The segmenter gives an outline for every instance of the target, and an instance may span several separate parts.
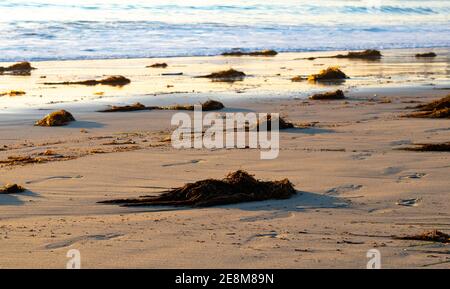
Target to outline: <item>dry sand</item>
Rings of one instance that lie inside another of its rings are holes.
[[[372,82],[368,89],[352,89],[352,83],[344,85],[349,100],[329,101],[308,101],[293,93],[299,86],[288,81],[290,74],[271,80],[279,72],[266,68],[267,79],[274,85],[265,84],[264,78],[254,77],[229,89],[223,84],[212,84],[202,80],[191,80],[203,94],[222,101],[227,108],[219,113],[235,111],[278,112],[294,123],[318,122],[315,127],[282,131],[280,158],[268,161],[260,160],[258,150],[244,149],[194,150],[176,150],[163,140],[170,134],[171,111],[152,111],[104,114],[93,111],[109,102],[97,102],[89,108],[73,106],[76,121],[67,127],[51,128],[32,127],[33,122],[46,113],[30,105],[19,113],[9,108],[0,112],[0,161],[12,156],[39,156],[49,149],[58,155],[45,157],[47,163],[20,165],[3,165],[0,169],[0,183],[19,183],[30,190],[24,194],[0,195],[0,268],[65,268],[67,250],[73,249],[81,250],[82,268],[366,268],[366,252],[373,248],[380,250],[383,268],[449,268],[448,245],[415,241],[395,240],[392,235],[416,234],[428,229],[438,229],[448,233],[450,229],[449,189],[450,157],[447,153],[425,153],[395,150],[412,143],[449,141],[450,125],[449,120],[409,119],[400,117],[413,100],[422,102],[444,96],[448,91],[405,84],[393,89],[372,75],[354,81]],[[128,208],[95,204],[102,200],[151,194],[189,182],[211,177],[222,178],[226,173],[243,168],[261,179],[276,179],[289,178],[300,193],[289,200],[258,202],[201,209],[179,208]],[[293,66],[298,55],[284,54],[274,59],[247,58],[235,59],[210,58],[212,63],[199,73],[215,71],[214,61],[245,62],[240,66],[232,65],[247,72],[246,63],[280,61]],[[68,96],[102,90],[116,94],[115,88],[99,87],[65,87],[56,89],[57,93],[43,91],[44,98],[67,92]],[[144,82],[138,82],[137,86],[123,87],[124,97],[119,102],[129,104],[144,91],[156,92]],[[448,80],[444,64],[420,64],[429,73],[440,74],[440,79]],[[350,77],[365,65],[376,71],[377,62],[346,62]],[[7,87],[1,75],[3,90],[24,88],[32,94],[44,88],[26,77],[29,86]],[[383,63],[378,72],[392,71],[395,79],[407,65]],[[229,90],[235,91],[254,82],[259,86],[239,98],[229,96]],[[417,207],[407,207],[396,205],[399,199],[421,198]],[[155,62],[189,62],[189,58],[138,61],[149,65]],[[258,97],[261,91],[284,91],[284,97]],[[69,65],[62,63],[36,63],[37,69],[47,66]],[[182,78],[180,90],[187,89],[188,78]],[[412,79],[425,71],[421,70],[404,78]],[[166,81],[154,80],[154,85],[166,86]],[[146,105],[156,104],[153,98],[146,98]],[[304,71],[298,66],[291,76]],[[198,58],[194,58],[192,66],[199,67]],[[189,101],[198,97],[191,94],[184,100]],[[96,62],[82,62],[79,66],[92,65]],[[94,75],[110,74],[107,69]],[[60,108],[57,103],[44,108]],[[427,83],[436,80],[427,78],[421,81]],[[52,78],[66,80],[67,75]]]

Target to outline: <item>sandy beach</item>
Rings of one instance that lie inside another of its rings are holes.
[[[419,234],[430,229],[450,233],[450,157],[448,152],[424,152],[401,150],[414,144],[449,142],[450,124],[448,119],[405,118],[409,107],[439,99],[449,94],[450,55],[448,48],[432,49],[439,57],[419,60],[413,56],[431,49],[382,50],[383,58],[375,61],[323,58],[308,60],[304,58],[334,55],[342,52],[281,53],[274,57],[193,57],[31,62],[36,69],[28,76],[0,75],[0,91],[24,90],[25,96],[0,96],[0,185],[17,182],[28,190],[20,194],[0,194],[0,268],[65,268],[69,248],[81,251],[83,268],[366,268],[368,249],[380,250],[383,268],[449,268],[448,244],[395,239],[395,236]],[[280,131],[280,154],[275,160],[261,160],[258,149],[174,149],[167,140],[174,128],[170,122],[174,110],[157,110],[115,113],[96,112],[110,105],[128,105],[138,102],[148,106],[200,103],[208,99],[218,100],[225,105],[225,109],[214,112],[220,115],[230,112],[259,112],[278,113],[298,127]],[[207,178],[222,179],[227,173],[242,169],[262,180],[290,179],[298,193],[289,199],[226,205],[207,208],[140,207],[130,208],[96,203],[104,200],[157,194],[165,190]],[[351,78],[342,83],[327,85],[307,82],[291,82],[292,77],[310,75],[330,66],[338,66]],[[45,85],[44,82],[57,82],[103,78],[110,75],[124,75],[132,81],[124,87],[67,85]],[[60,109],[67,109],[77,120],[64,127],[37,127],[32,124],[48,113]],[[214,82],[197,76],[228,68],[234,68],[247,74],[244,80],[231,83]],[[347,98],[343,100],[309,100],[308,95],[342,88]],[[43,158],[39,163],[6,162],[13,157]],[[402,206],[397,202],[409,199],[418,200],[414,206]],[[167,68],[149,68],[145,66],[166,62]],[[45,156],[49,150],[58,156]]]

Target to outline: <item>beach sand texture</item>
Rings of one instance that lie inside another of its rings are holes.
[[[449,92],[449,55],[447,49],[433,49],[440,55],[435,59],[415,59],[414,54],[426,50],[398,50],[382,51],[385,57],[378,61],[333,59],[300,60],[300,58],[335,54],[340,52],[300,53],[283,53],[273,57],[209,57],[43,62],[32,62],[37,69],[29,76],[0,75],[0,91],[23,90],[27,95],[0,97],[0,184],[19,183],[29,190],[23,194],[0,195],[0,268],[65,268],[68,249],[80,249],[83,268],[366,268],[366,251],[375,248],[381,252],[383,268],[449,268],[448,245],[430,242],[399,240],[393,237],[420,233],[434,229],[449,233],[450,227],[449,157],[448,152],[422,152],[399,150],[415,143],[449,142],[450,128],[448,119],[403,118],[412,106],[446,96]],[[175,150],[166,140],[173,129],[169,123],[174,111],[163,110],[104,114],[96,111],[110,105],[125,105],[139,101],[146,105],[194,104],[209,98],[221,101],[226,108],[215,113],[236,112],[277,112],[296,125],[313,124],[307,127],[284,130],[280,134],[280,155],[276,160],[262,161],[256,149],[197,149]],[[299,193],[288,200],[265,201],[206,208],[139,207],[135,208],[96,204],[102,200],[150,195],[191,182],[208,178],[223,178],[229,172],[244,169],[259,179],[272,180],[288,178]],[[351,78],[344,83],[329,85],[291,82],[291,78],[298,75],[308,75],[337,64]],[[69,85],[65,86],[43,85],[47,82],[98,79],[108,75],[125,75],[132,83],[122,87]],[[63,127],[34,127],[33,123],[51,111],[64,108],[71,111],[77,121]],[[249,75],[241,82],[219,83],[194,77],[233,67]],[[307,100],[310,94],[342,88],[348,99],[331,101]],[[42,163],[23,164],[5,161],[14,156],[42,157]],[[417,198],[417,206],[400,206],[397,201]],[[168,68],[145,68],[148,64],[167,62]],[[184,75],[166,76],[160,74],[179,72]]]

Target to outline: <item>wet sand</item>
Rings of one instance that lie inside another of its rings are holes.
[[[413,119],[400,117],[416,102],[425,102],[447,95],[448,75],[448,52],[433,60],[415,60],[416,50],[383,52],[386,58],[376,62],[324,59],[310,61],[293,59],[317,54],[282,54],[273,58],[186,58],[32,63],[38,69],[29,77],[0,76],[0,91],[24,89],[28,94],[15,103],[8,97],[0,97],[0,162],[12,156],[40,157],[50,149],[57,156],[47,156],[44,163],[20,165],[4,163],[0,168],[0,183],[18,183],[30,190],[26,194],[0,195],[0,268],[65,268],[67,250],[80,249],[83,268],[366,268],[366,251],[375,248],[380,250],[383,268],[449,268],[447,245],[427,242],[396,240],[393,235],[417,234],[432,229],[450,232],[448,177],[450,158],[446,152],[428,153],[396,150],[414,143],[449,141],[450,132],[448,119]],[[94,111],[108,104],[130,104],[138,100],[147,105],[190,103],[208,98],[220,100],[227,109],[216,113],[243,111],[277,112],[295,124],[318,123],[312,128],[282,130],[279,158],[269,161],[260,160],[259,150],[250,149],[176,150],[165,140],[173,128],[169,125],[173,111],[150,111],[103,114]],[[242,168],[264,180],[290,179],[299,193],[289,200],[257,202],[201,209],[179,208],[128,208],[96,204],[101,200],[147,195],[205,178],[223,178],[225,174]],[[306,83],[292,83],[289,77],[314,73],[328,65],[339,65],[352,78],[342,85],[323,86]],[[130,78],[133,82],[124,88],[67,86],[54,88],[35,83],[95,78],[118,73]],[[78,120],[66,127],[50,128],[33,127],[33,123],[52,109],[68,108]],[[215,83],[192,77],[232,66],[251,75],[243,81],[232,84]],[[337,89],[343,88],[349,99],[334,101],[311,101],[304,98],[313,92]],[[421,199],[416,207],[398,206],[396,201],[413,198]],[[163,70],[144,67],[159,62],[167,62],[170,66]],[[160,73],[183,71],[183,76],[162,77]],[[103,98],[92,93],[105,91]]]

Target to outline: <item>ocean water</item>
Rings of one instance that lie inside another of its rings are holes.
[[[79,0],[75,1],[57,0],[0,0],[0,61],[84,59],[214,55],[233,48],[256,49],[275,49],[279,51],[306,51],[403,48],[450,47],[450,0],[323,0],[317,1],[297,0],[272,1],[262,0],[210,0],[206,1],[194,0]]]

